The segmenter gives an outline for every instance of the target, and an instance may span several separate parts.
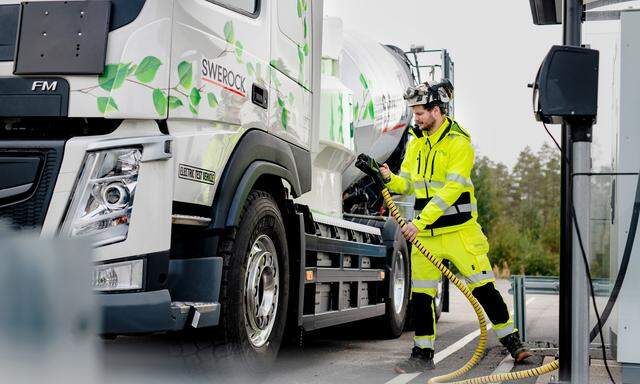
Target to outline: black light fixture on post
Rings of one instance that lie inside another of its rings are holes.
[[[562,24],[562,0],[529,0],[530,2],[533,19],[533,23],[536,25],[547,25]]]

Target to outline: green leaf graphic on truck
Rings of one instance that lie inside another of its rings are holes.
[[[214,92],[204,93],[204,86],[198,88],[194,87],[196,71],[192,62],[183,61],[178,64],[177,73],[178,82],[175,86],[168,88],[156,88],[151,85],[163,64],[159,58],[154,56],[147,56],[138,63],[129,62],[125,63],[114,63],[105,65],[104,73],[97,78],[97,85],[75,90],[72,92],[78,92],[95,97],[98,111],[103,115],[120,111],[119,105],[112,93],[126,85],[142,86],[149,89],[150,93],[149,100],[160,117],[166,116],[167,112],[181,108],[188,108],[194,116],[198,116],[198,111],[203,99],[206,98],[207,104],[210,108],[217,108],[219,104],[218,97]],[[218,57],[233,52],[238,63],[244,63],[244,45],[236,38],[233,23],[229,20],[223,27],[224,38],[227,44],[224,50]],[[263,66],[259,63],[246,62],[246,69],[250,76],[255,77],[257,83],[266,84]]]
[[[276,67],[279,65],[286,69],[286,67],[284,67],[284,63],[279,59],[278,61],[272,59],[270,68],[271,82],[272,86],[276,89],[277,97],[278,108],[278,112],[280,116],[279,121],[281,128],[286,131],[289,122],[290,110],[288,106],[292,105],[294,101],[294,97],[292,93],[289,93],[289,96],[285,95],[281,92],[280,88],[282,84],[278,78]]]
[[[242,43],[238,40],[236,40],[234,27],[232,21],[227,21],[224,26],[223,31],[225,39],[227,46],[224,53],[226,53],[232,50],[235,52],[236,59],[238,63],[243,63],[243,59],[244,47]],[[228,49],[230,45],[231,49]]]
[[[217,95],[212,92],[205,92],[205,86],[194,87],[195,82],[194,77],[198,74],[191,62],[184,61],[178,64],[178,73],[179,83],[170,89],[176,93],[176,103],[174,108],[179,108],[183,106],[187,106],[193,115],[197,117],[199,109],[202,104],[206,104],[210,108],[214,109],[218,107],[220,103]],[[244,64],[249,77],[255,77],[255,83],[267,84],[264,79],[262,65],[258,63],[245,62],[244,45],[236,37],[234,26],[232,21],[227,21],[223,28],[223,34],[226,44],[223,50],[213,59],[203,59],[203,66],[205,61],[209,66],[208,73],[216,73],[215,69],[218,65],[214,60],[222,57],[230,53],[234,53],[237,63]],[[244,97],[244,89],[240,90],[240,93],[224,88],[231,92],[236,93]],[[242,82],[244,85],[244,75],[238,75]],[[226,84],[231,88],[234,84]],[[169,104],[171,109],[172,104],[170,100]]]
[[[361,91],[360,97],[360,101],[356,102],[353,109],[354,117],[354,123],[366,120],[370,118],[371,120],[375,120],[375,107],[372,98],[370,90],[370,83],[364,74],[360,74],[359,79],[362,86]]]
[[[167,108],[166,90],[154,87],[150,85],[155,79],[160,68],[163,64],[160,59],[154,56],[147,56],[138,63],[129,62],[127,63],[115,63],[105,65],[104,73],[97,78],[97,85],[72,91],[78,92],[95,97],[98,110],[102,115],[119,111],[119,104],[113,96],[113,92],[121,88],[126,84],[131,84],[148,88],[151,91],[150,96],[150,100],[159,116],[165,116]]]
[[[307,18],[308,18],[308,11],[309,9],[307,0],[297,0],[297,14],[302,26],[304,40],[304,44],[298,44],[297,48],[298,52],[299,70],[299,76],[298,80],[300,84],[302,84],[306,86],[305,81],[305,75],[304,71],[305,67],[305,60],[307,56],[308,58],[310,47],[310,42],[309,38]]]
[[[286,131],[288,126],[294,101],[294,97],[292,93],[285,95],[280,90],[281,83],[277,76],[276,69],[285,74],[293,79],[294,77],[293,71],[289,69],[281,58],[271,60],[270,65],[271,85],[276,89],[278,96],[277,100],[278,104],[279,123],[282,129]],[[296,0],[297,14],[299,20],[303,31],[304,42],[296,44],[298,63],[298,83],[306,87],[309,85],[305,78],[305,62],[310,52],[310,36],[308,28],[309,4],[307,0]]]
[[[309,8],[309,4],[307,0],[296,0],[297,14],[303,34],[303,41],[299,42],[296,42],[297,58],[298,62],[298,73],[297,82],[302,85],[308,88],[309,84],[305,76],[305,63],[310,52],[310,48],[311,44],[309,31],[308,28]],[[284,61],[280,58],[271,61],[271,65],[282,72],[286,74],[293,79],[295,79],[293,72],[284,65]]]

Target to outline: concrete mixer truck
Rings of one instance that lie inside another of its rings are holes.
[[[410,291],[409,253],[393,222],[383,220],[359,185],[363,177],[351,166],[358,152],[367,152],[380,161],[400,161],[410,115],[402,99],[403,90],[414,81],[402,51],[343,31],[339,20],[328,19],[323,37],[322,0],[148,0],[28,1],[0,0],[0,218],[19,229],[39,231],[42,236],[62,236],[92,242],[94,249],[91,283],[101,309],[103,335],[135,334],[209,327],[220,329],[225,341],[252,361],[267,362],[276,355],[287,328],[298,333],[375,317],[379,331],[397,337],[403,329]]]

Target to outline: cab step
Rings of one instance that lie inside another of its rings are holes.
[[[176,302],[171,302],[171,309],[172,315],[175,320],[175,329],[180,330],[187,327],[194,328],[203,328],[217,325],[219,321],[220,311],[220,304],[211,302]]]

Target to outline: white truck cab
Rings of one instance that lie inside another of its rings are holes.
[[[413,80],[405,58],[395,50],[363,39],[343,38],[341,22],[329,19],[323,55],[322,0],[141,0],[29,1],[0,0],[0,216],[18,229],[38,230],[43,235],[89,239],[95,245],[93,284],[103,315],[104,335],[133,334],[221,326],[225,340],[256,362],[267,363],[276,355],[288,321],[294,331],[302,332],[377,316],[389,335],[398,336],[403,328],[410,290],[408,247],[391,221],[343,212],[343,193],[362,177],[351,168],[358,151],[376,152],[380,161],[386,160],[405,139],[410,117],[401,94]]]

